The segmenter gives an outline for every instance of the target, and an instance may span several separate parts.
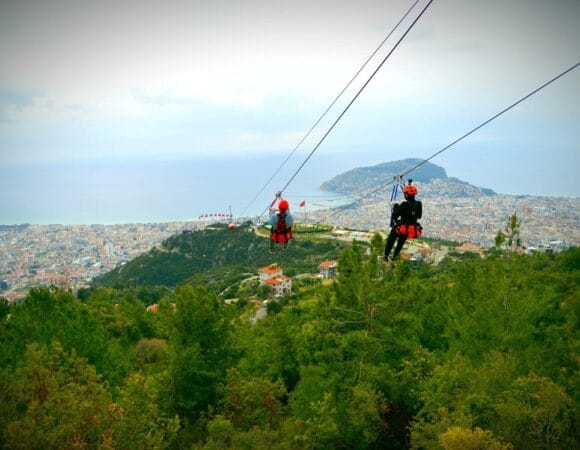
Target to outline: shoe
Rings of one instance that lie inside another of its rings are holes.
[[[275,251],[273,248],[270,248],[269,251],[269,253],[273,254]]]
[[[284,245],[283,248],[284,251],[288,249],[288,246],[286,245]]]
[[[380,256],[378,256],[377,259],[379,262],[387,262],[388,260],[388,258],[383,255]]]

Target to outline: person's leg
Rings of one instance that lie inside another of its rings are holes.
[[[387,239],[387,240],[384,253],[384,259],[387,259],[391,251],[395,241],[397,235],[394,229],[392,229]]]
[[[402,248],[407,239],[407,237],[405,236],[399,236],[399,238],[393,255],[393,259],[397,259]]]
[[[274,236],[271,235],[270,237],[269,246],[269,251],[270,253],[274,253]]]

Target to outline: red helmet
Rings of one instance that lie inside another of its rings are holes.
[[[286,200],[284,199],[279,202],[278,207],[281,210],[288,210],[289,208],[289,202]]]
[[[404,187],[403,192],[405,195],[416,196],[418,192],[418,191],[415,185],[409,184]]]

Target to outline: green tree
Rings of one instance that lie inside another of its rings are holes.
[[[483,430],[477,427],[475,430],[467,430],[460,427],[452,427],[438,437],[443,450],[513,450],[512,444],[504,444],[500,441],[496,440],[491,432],[487,430]]]
[[[244,378],[237,369],[229,369],[224,391],[223,408],[226,417],[230,419],[237,429],[246,431],[256,426],[270,430],[278,427],[280,419],[283,413],[283,400],[287,394],[285,386],[281,380],[273,382],[267,378],[259,377]]]
[[[97,321],[86,304],[80,302],[69,293],[56,289],[31,289],[23,304],[13,306],[11,320],[0,325],[0,344],[3,350],[0,354],[0,367],[13,366],[24,356],[27,344],[36,343],[42,346],[48,346],[56,339],[68,353],[74,350],[78,355],[86,358],[106,380],[115,385],[121,384],[127,374],[129,362],[125,353],[118,344],[110,341],[107,331],[102,324]]]
[[[28,346],[25,356],[14,373],[8,375],[10,381],[3,383],[5,390],[2,394],[2,403],[14,405],[11,416],[4,416],[7,410],[2,407],[1,430],[1,439],[4,448],[13,449],[45,448],[49,449],[70,448],[96,448],[111,442],[116,409],[102,379],[85,359],[78,356],[74,350],[70,353],[65,352],[59,343],[55,342],[49,347],[32,344]]]
[[[225,379],[226,369],[230,363],[229,333],[228,320],[222,302],[218,301],[217,297],[201,287],[181,286],[169,298],[175,305],[175,311],[170,318],[169,361],[171,381],[169,394],[174,407],[180,416],[195,417],[217,401],[217,388],[221,381]]]
[[[130,376],[120,392],[119,400],[114,411],[116,420],[112,428],[112,443],[115,448],[154,449],[169,448],[174,441],[179,427],[179,420],[178,416],[170,417],[164,413],[160,406],[161,379],[157,377],[148,377],[138,372]]]

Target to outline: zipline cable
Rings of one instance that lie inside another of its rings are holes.
[[[415,7],[420,0],[415,0],[411,7],[406,12],[378,46],[372,53],[330,104],[286,158],[266,182],[251,201],[242,212],[239,216],[243,217],[248,210],[285,165],[298,149],[310,135],[330,110],[342,96],[345,92],[383,46],[386,42]]]
[[[415,170],[461,141],[483,127],[502,115],[559,79],[578,67],[580,64],[580,61],[543,84],[520,99],[513,103],[482,123],[460,137],[448,145],[436,152],[428,158],[417,164],[399,175],[398,175],[401,179]],[[338,208],[332,213],[325,217],[322,222],[325,222],[332,217],[349,208],[382,189],[392,184],[395,180],[392,180],[374,189],[350,203],[342,207]]]
[[[294,173],[284,187],[278,192],[281,193],[288,187],[326,138],[338,123],[374,77],[396,49],[422,16],[432,3],[434,0],[429,0],[429,1],[419,14],[414,20],[382,61],[355,95],[335,121],[306,158]],[[261,217],[268,209],[267,207],[258,217]]]

